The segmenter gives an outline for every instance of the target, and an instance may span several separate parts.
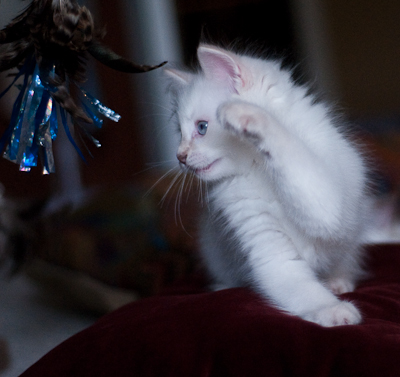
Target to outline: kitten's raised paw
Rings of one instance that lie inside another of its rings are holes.
[[[263,137],[261,130],[262,120],[260,123],[260,114],[257,114],[260,110],[254,105],[239,101],[234,101],[230,102],[226,102],[219,107],[217,111],[217,117],[219,121],[227,130],[236,135],[247,139],[257,145],[260,144]]]
[[[329,327],[345,325],[354,325],[360,323],[362,319],[360,312],[358,310],[351,302],[342,301],[332,306],[326,307],[322,309],[308,313],[302,316],[302,318],[308,321],[314,322],[320,325],[325,327]]]

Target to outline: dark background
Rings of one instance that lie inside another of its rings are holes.
[[[301,1],[304,7],[317,5],[323,12],[320,21],[325,33],[324,39],[330,53],[328,64],[334,77],[335,88],[332,92],[338,104],[350,118],[369,125],[369,132],[379,131],[389,126],[398,129],[400,102],[400,33],[398,23],[400,11],[400,2],[388,0],[377,1],[369,0],[316,0],[312,1],[266,0],[204,0],[200,1],[176,0],[180,34],[185,63],[190,65],[195,62],[195,51],[200,39],[204,39],[229,44],[233,43],[244,48],[255,46],[266,55],[282,57],[285,63],[296,68],[296,76],[319,81],[318,74],[309,63],[309,51],[304,49],[304,45],[310,45],[321,36],[311,30],[306,36],[299,31],[298,5]],[[94,159],[88,158],[88,165],[82,164],[82,178],[85,186],[117,184],[134,181],[137,173],[146,168],[146,146],[143,141],[143,132],[137,120],[140,116],[136,98],[130,82],[125,75],[96,65],[96,73],[102,102],[122,115],[122,119],[117,125],[107,120],[103,129],[95,135],[102,142],[102,148],[93,150]],[[18,172],[18,166],[0,158],[0,181],[5,187],[8,197],[45,198],[55,191],[59,185],[60,175],[42,176],[40,167],[29,173]],[[121,19],[124,9],[121,1],[113,0],[111,7],[109,1],[96,1],[96,17],[99,24],[106,25],[107,31],[105,42],[122,55],[129,56],[129,39]],[[11,96],[0,101],[0,132],[6,128],[9,114],[6,103],[12,101]],[[0,89],[6,85],[3,79]]]

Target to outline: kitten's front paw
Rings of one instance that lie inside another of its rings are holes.
[[[320,325],[325,327],[329,327],[345,325],[354,325],[360,323],[363,318],[358,310],[351,302],[342,301],[332,306],[326,307],[322,309],[316,311],[310,312],[302,316],[302,318],[308,321],[314,322]]]
[[[260,123],[260,108],[249,103],[238,101],[231,101],[220,105],[217,111],[217,119],[227,130],[236,135],[247,139],[256,145],[260,144],[263,138],[262,131],[262,120]]]

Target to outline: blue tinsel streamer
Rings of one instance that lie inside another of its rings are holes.
[[[28,84],[29,75],[31,75],[34,69],[35,65],[35,61],[32,59],[26,59],[25,63],[18,73],[10,86],[6,90],[1,93],[0,98],[12,87],[19,77],[25,74],[23,83],[18,96],[14,103],[11,117],[10,122],[8,127],[0,139],[0,151],[2,151],[7,143],[10,141],[12,133],[17,122],[18,116],[19,115],[22,102],[25,91]]]
[[[58,113],[60,114],[61,120],[67,136],[81,158],[86,162],[85,157],[76,143],[71,133],[68,122],[68,116],[65,110],[56,103],[50,95],[58,89],[42,81],[40,77],[49,77],[53,73],[49,71],[40,71],[33,57],[27,59],[10,85],[0,94],[0,98],[13,86],[20,77],[24,76],[19,95],[14,103],[10,122],[8,127],[0,139],[0,152],[6,147],[3,157],[20,165],[20,171],[30,171],[32,167],[37,166],[39,155],[42,161],[44,175],[55,171],[52,143],[57,137],[58,129]],[[121,116],[105,106],[97,99],[81,88],[80,89],[83,95],[82,104],[86,112],[97,128],[101,128],[103,123],[103,116],[117,122]],[[101,145],[96,139],[89,135],[97,147]]]

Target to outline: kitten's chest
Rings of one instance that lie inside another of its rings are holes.
[[[290,215],[286,213],[282,204],[267,179],[250,176],[239,177],[220,185],[216,190],[212,192],[212,204],[210,209],[217,217],[222,216],[224,224],[232,229],[239,238],[251,238],[256,233],[280,232],[286,235],[288,239],[306,260],[315,254],[315,248],[312,242],[308,238],[304,236],[294,220]]]
[[[210,196],[212,205],[210,210],[224,214],[232,225],[236,228],[242,221],[260,221],[260,219],[271,224],[271,226],[278,226],[285,221],[285,215],[282,207],[269,181],[264,177],[259,177],[253,173],[245,176],[235,177],[220,184],[213,188]]]

